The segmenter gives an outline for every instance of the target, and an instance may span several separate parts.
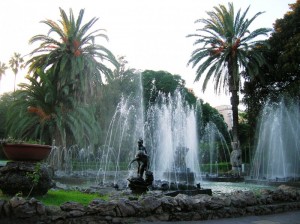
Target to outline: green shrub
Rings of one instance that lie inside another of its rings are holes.
[[[202,173],[209,173],[210,171],[211,166],[212,168],[213,174],[214,172],[215,174],[218,169],[218,173],[225,173],[229,171],[231,167],[231,164],[227,162],[221,162],[223,163],[214,164],[216,163],[210,164],[201,164],[200,168]]]

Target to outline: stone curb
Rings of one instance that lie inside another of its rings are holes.
[[[1,223],[68,223],[123,223],[169,221],[194,221],[257,215],[264,215],[291,211],[300,210],[300,189],[283,185],[274,190],[262,190],[255,194],[250,191],[239,191],[228,194],[221,194],[217,196],[211,196],[203,194],[192,196],[180,194],[175,197],[165,196],[161,196],[145,195],[136,200],[130,200],[126,198],[120,198],[115,200],[107,201],[99,199],[94,199],[87,207],[75,202],[67,202],[59,206],[46,206],[34,198],[27,200],[21,197],[14,197],[7,201],[0,199],[0,217]]]

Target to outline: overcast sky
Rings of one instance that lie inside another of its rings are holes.
[[[43,20],[51,19],[56,21],[60,19],[59,6],[66,11],[72,8],[76,18],[80,9],[85,8],[84,22],[98,16],[98,22],[94,25],[94,29],[105,28],[110,42],[99,39],[99,43],[105,46],[113,52],[115,56],[124,55],[129,63],[129,67],[142,70],[148,69],[153,70],[162,70],[181,75],[186,81],[188,87],[193,89],[197,96],[214,106],[229,104],[229,97],[222,94],[221,96],[215,95],[211,85],[204,94],[201,90],[201,82],[194,83],[195,69],[186,66],[194,47],[193,45],[194,39],[185,37],[189,34],[195,33],[200,24],[193,24],[196,19],[207,18],[206,12],[221,4],[227,5],[229,1],[221,0],[98,0],[86,0],[82,1],[66,0],[0,0],[0,7],[0,61],[7,64],[14,51],[25,55],[35,48],[27,43],[32,36],[39,34],[46,34],[49,29],[45,24],[39,22]],[[250,4],[250,9],[248,13],[248,19],[261,10],[266,12],[258,17],[250,28],[250,30],[260,27],[271,28],[276,19],[282,18],[289,9],[288,4],[295,3],[297,0],[233,0],[236,11],[241,8],[243,12]],[[9,69],[1,81],[0,92],[13,90],[13,73]],[[18,82],[23,82],[22,78],[26,72],[22,71],[17,76]]]

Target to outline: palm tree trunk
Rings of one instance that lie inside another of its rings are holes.
[[[14,82],[14,93],[16,90],[16,75],[15,73]]]
[[[232,135],[233,139],[231,144],[232,146],[233,151],[232,151],[230,156],[230,160],[232,167],[232,171],[238,174],[239,176],[241,172],[242,160],[242,155],[239,143],[238,136],[238,108],[239,100],[238,91],[236,90],[232,90],[231,93],[232,94],[231,98],[232,112],[233,124],[232,131]]]
[[[233,119],[232,136],[232,143],[231,143],[233,151],[232,151],[230,156],[230,160],[232,167],[232,169],[235,173],[237,170],[239,175],[240,174],[242,162],[241,157],[242,159],[241,151],[239,146],[238,133],[238,112],[239,98],[238,94],[239,86],[239,80],[237,76],[238,74],[238,69],[237,63],[234,63],[234,58],[229,58],[228,64],[229,80],[229,90],[231,93],[232,118]]]
[[[239,97],[238,95],[239,85],[238,68],[237,59],[235,55],[230,55],[232,56],[228,58],[228,62],[229,84],[229,90],[231,94],[232,117],[233,121],[232,134],[232,144],[233,150],[238,150],[239,141],[238,140],[238,113]]]
[[[231,99],[232,113],[233,124],[232,131],[233,142],[238,143],[238,110],[239,100],[238,91],[236,90],[234,90],[230,92],[232,93]],[[237,148],[233,148],[234,151]]]

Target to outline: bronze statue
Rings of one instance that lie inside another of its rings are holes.
[[[146,170],[147,172],[148,166],[148,157],[146,149],[143,144],[143,139],[140,138],[138,142],[138,151],[136,155],[135,154],[135,159],[134,159],[130,162],[129,167],[130,167],[132,163],[136,161],[138,164],[138,168],[137,173],[140,178],[143,178],[143,175]]]

